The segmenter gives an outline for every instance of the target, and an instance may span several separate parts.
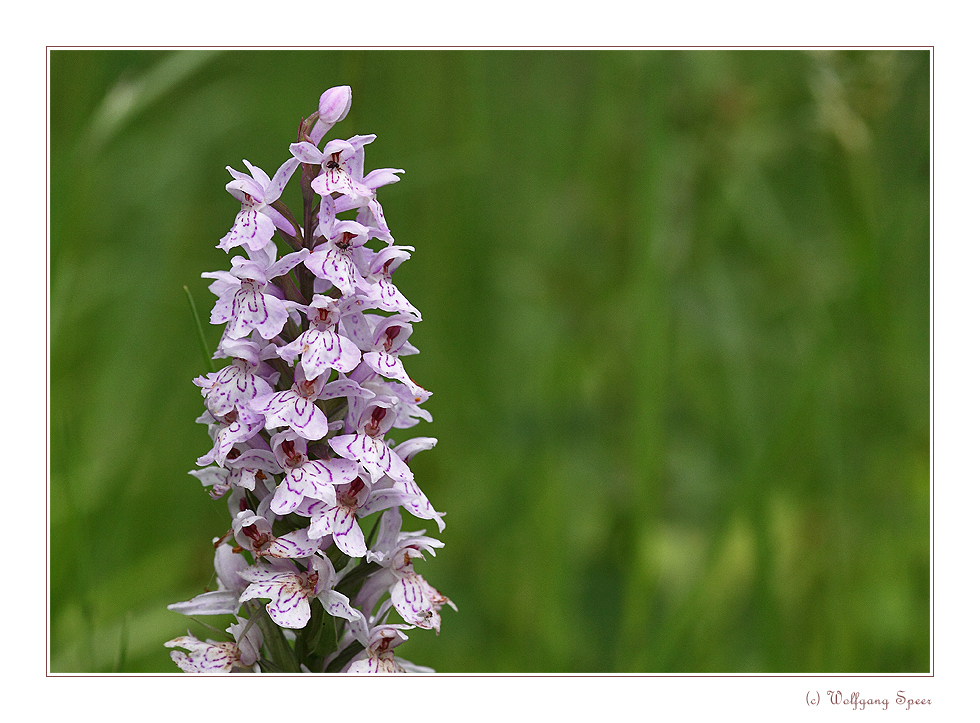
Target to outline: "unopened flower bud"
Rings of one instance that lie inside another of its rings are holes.
[[[325,134],[332,126],[345,118],[350,110],[352,99],[352,94],[350,86],[338,86],[329,89],[322,94],[319,101],[319,117],[311,133],[311,138],[314,144],[318,144]]]
[[[321,96],[319,102],[319,116],[321,121],[333,124],[343,120],[349,112],[352,100],[352,92],[350,86],[338,86],[326,90]]]

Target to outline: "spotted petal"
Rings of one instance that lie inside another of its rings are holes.
[[[414,479],[413,475],[406,463],[380,440],[363,433],[341,435],[330,439],[328,444],[342,457],[359,462],[368,471],[372,478],[372,484],[378,481],[382,476],[387,475],[394,479],[405,480]]]
[[[229,319],[216,318],[212,312],[211,323],[222,323],[230,321],[227,332],[229,337],[235,339],[245,337],[254,329],[265,339],[271,339],[281,332],[288,318],[287,308],[283,301],[269,294],[263,293],[256,281],[244,281],[232,298]]]
[[[333,460],[310,460],[288,472],[276,490],[270,508],[276,515],[284,515],[296,510],[305,498],[317,499],[334,505],[336,501],[335,485],[349,483],[358,473],[357,465],[348,460],[331,459]]]
[[[349,598],[341,593],[331,589],[320,593],[318,597],[325,609],[331,616],[341,618],[352,621],[363,617],[362,613],[350,605]]]
[[[352,341],[332,331],[310,328],[294,341],[278,350],[279,356],[289,361],[301,354],[306,379],[313,379],[323,374],[329,369],[335,369],[346,374],[351,371],[359,364],[361,357],[360,351]]]
[[[363,355],[363,362],[374,371],[384,377],[402,382],[415,394],[427,393],[425,389],[416,384],[408,375],[404,368],[402,361],[397,356],[383,351],[379,352],[368,352]]]
[[[298,435],[308,440],[319,440],[328,433],[328,421],[325,415],[312,401],[292,389],[258,396],[250,404],[250,408],[265,416],[265,425],[267,429],[274,429],[279,427],[288,426]]]
[[[207,398],[207,405],[210,412],[217,418],[229,413],[236,405],[244,406],[258,395],[272,393],[272,387],[267,381],[258,375],[243,361],[238,360],[218,371],[214,376]]]
[[[180,647],[186,649],[190,653],[185,653],[181,651],[171,651],[171,658],[183,672],[206,674],[229,673],[241,662],[238,649],[234,643],[226,642],[201,641],[190,635],[176,638],[165,643],[166,647]]]
[[[274,622],[281,627],[293,629],[302,629],[310,619],[311,611],[308,598],[312,592],[307,574],[290,572],[280,573],[261,570],[250,569],[240,573],[242,577],[253,582],[241,595],[240,602],[258,598],[271,598],[265,608]]]
[[[427,629],[433,629],[438,633],[440,628],[441,620],[438,610],[444,604],[448,604],[455,610],[455,605],[445,596],[426,582],[421,576],[413,572],[402,578],[391,590],[391,599],[396,609],[408,623]]]
[[[316,538],[321,538],[328,534],[333,535],[333,541],[342,552],[352,558],[365,557],[367,550],[364,535],[356,519],[355,510],[349,506],[336,504],[332,505],[322,504],[316,506],[309,529],[309,536]]]
[[[252,250],[258,250],[266,246],[273,238],[275,231],[275,223],[269,216],[259,211],[251,204],[243,204],[241,211],[237,214],[232,228],[220,241],[217,247],[227,252],[238,246],[244,246]]]
[[[357,272],[349,253],[343,252],[332,243],[328,242],[321,245],[305,259],[304,263],[311,272],[319,278],[327,280],[339,289],[343,296],[348,296],[353,293],[356,281],[361,277]]]
[[[319,547],[319,540],[311,540],[304,529],[299,529],[277,538],[270,546],[266,552],[266,556],[277,558],[306,558],[312,556]]]

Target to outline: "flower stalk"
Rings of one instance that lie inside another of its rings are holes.
[[[214,499],[226,499],[232,526],[213,541],[218,589],[168,607],[185,615],[234,615],[223,639],[202,641],[189,634],[167,642],[173,661],[185,672],[352,672],[357,673],[432,672],[393,655],[412,628],[440,630],[442,605],[456,606],[417,574],[413,564],[443,544],[421,532],[402,532],[402,511],[445,528],[441,517],[418,486],[408,463],[418,451],[431,448],[437,440],[420,436],[395,445],[386,435],[432,419],[421,406],[431,395],[408,375],[401,357],[419,352],[407,340],[421,315],[395,287],[390,275],[415,249],[395,244],[377,197],[378,188],[400,180],[401,169],[380,169],[364,174],[364,148],[376,138],[362,135],[320,144],[332,126],[345,118],[352,102],[349,86],[327,89],[316,111],[301,122],[290,156],[271,177],[245,160],[247,174],[228,167],[233,180],[225,187],[242,205],[231,228],[216,246],[231,254],[231,270],[203,273],[217,299],[209,320],[225,328],[213,358],[229,360],[226,366],[196,379],[207,409],[197,421],[206,425],[213,444],[192,472]],[[297,168],[303,211],[300,223],[280,197]]]

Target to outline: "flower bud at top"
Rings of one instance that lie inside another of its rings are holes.
[[[321,121],[332,124],[336,123],[344,119],[348,113],[352,103],[352,92],[350,86],[339,86],[326,90],[321,96],[319,102],[319,116]]]
[[[346,117],[350,109],[352,100],[352,94],[350,86],[338,86],[329,89],[322,94],[319,101],[318,119],[311,133],[311,139],[314,144],[318,144],[325,134],[332,126]]]

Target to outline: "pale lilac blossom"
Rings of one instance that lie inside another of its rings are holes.
[[[352,371],[361,360],[361,352],[353,341],[337,333],[336,328],[340,320],[340,311],[335,300],[321,295],[315,295],[308,309],[309,328],[294,341],[278,349],[278,355],[291,363],[299,354],[306,379],[313,379],[332,369],[345,373]]]
[[[314,191],[324,197],[336,193],[346,200],[345,207],[337,209],[342,211],[367,205],[369,201],[375,200],[375,189],[401,180],[396,174],[403,173],[402,169],[376,169],[364,177],[364,147],[375,140],[376,135],[357,135],[347,140],[330,140],[321,152],[314,144],[305,141],[292,144],[290,150],[294,157],[306,164],[321,166],[321,172],[311,184]]]
[[[371,490],[359,476],[349,483],[335,488],[335,498],[334,502],[315,500],[304,506],[298,513],[311,518],[308,535],[312,538],[321,538],[330,534],[333,541],[342,552],[352,558],[365,557],[367,550],[363,532],[357,521],[357,512],[370,496]]]
[[[240,573],[243,579],[251,583],[239,598],[242,603],[255,598],[271,599],[265,608],[273,621],[280,627],[292,629],[302,629],[309,621],[311,612],[309,599],[315,597],[318,583],[318,573],[314,570],[302,572],[283,571],[256,565]]]
[[[292,233],[292,228],[283,216],[271,206],[281,195],[286,184],[299,164],[299,159],[293,158],[283,163],[272,179],[261,169],[244,160],[245,164],[251,173],[251,177],[230,167],[226,167],[235,180],[226,184],[226,189],[243,204],[231,230],[222,238],[217,247],[227,251],[238,246],[244,246],[253,251],[257,251],[267,246],[272,239],[277,226]]]
[[[282,628],[302,629],[310,620],[310,602],[312,598],[320,598],[326,611],[332,615],[350,620],[360,616],[359,612],[350,607],[348,598],[332,589],[336,581],[336,574],[329,559],[317,555],[310,558],[308,569],[302,572],[280,571],[274,568],[259,566],[252,567],[240,573],[243,579],[251,583],[242,594],[240,603],[257,598],[271,599],[265,608],[274,622]]]
[[[395,416],[390,414],[390,408],[375,398],[363,415],[357,432],[330,438],[329,443],[332,449],[343,458],[358,462],[370,476],[372,485],[384,475],[401,480],[413,479],[412,472],[405,462],[388,447],[382,436],[391,426]]]
[[[446,604],[455,610],[455,604],[421,577],[413,568],[414,559],[424,559],[425,551],[434,556],[436,548],[444,546],[440,541],[415,533],[401,532],[401,518],[396,509],[389,509],[382,515],[377,543],[367,552],[366,559],[379,564],[385,574],[379,574],[364,584],[356,600],[357,604],[372,607],[385,592],[390,593],[393,606],[405,621],[421,628],[434,629],[438,634],[441,624],[440,608]]]
[[[297,467],[289,469],[277,488],[270,507],[272,511],[281,516],[292,512],[303,503],[304,499],[317,500],[331,504],[336,502],[336,486],[352,480],[358,474],[358,467],[349,460],[343,459],[332,459],[328,460],[307,460]]]
[[[362,279],[358,285],[358,293],[370,304],[370,308],[378,308],[387,311],[409,315],[413,321],[421,321],[421,314],[392,282],[391,274],[399,265],[410,257],[410,252],[415,248],[410,246],[389,246],[374,254]]]
[[[329,195],[321,200],[315,239],[322,239],[308,258],[304,259],[304,264],[317,278],[328,282],[337,288],[344,297],[352,294],[357,284],[362,281],[360,272],[357,268],[354,258],[355,252],[369,240],[371,232],[369,228],[355,221],[337,220],[334,201]]]
[[[218,642],[211,640],[201,641],[189,633],[165,643],[168,648],[182,648],[188,652],[175,650],[171,652],[171,658],[183,672],[214,674],[223,674],[235,672],[257,672],[256,665],[263,640],[260,628],[248,620],[236,616],[236,621],[225,630],[234,638],[233,642]]]
[[[223,466],[226,459],[236,444],[247,441],[256,435],[263,427],[265,420],[262,414],[255,412],[249,406],[241,407],[236,405],[229,413],[217,419],[208,412],[198,418],[199,422],[207,423],[214,442],[211,451],[196,460],[199,466],[204,466],[213,463]]]
[[[216,278],[210,289],[220,296],[211,314],[211,324],[228,323],[227,333],[230,338],[241,338],[255,330],[267,341],[280,333],[288,318],[288,305],[273,291],[279,291],[269,284],[272,279],[281,276],[303,261],[309,254],[308,249],[302,249],[268,265],[259,260],[236,257],[232,259],[233,268],[229,275],[222,272],[205,272],[201,277]]]
[[[201,641],[192,635],[188,634],[169,641],[164,645],[169,648],[178,647],[182,648],[188,652],[175,650],[171,652],[171,657],[174,662],[182,671],[190,673],[213,674],[232,673],[236,668],[243,669],[249,668],[241,661],[241,652],[235,643],[229,642]]]
[[[346,631],[339,645],[341,652],[356,640],[364,648],[353,657],[344,669],[346,673],[379,674],[434,673],[432,668],[418,665],[394,655],[393,649],[407,640],[407,635],[404,631],[412,629],[412,625],[386,622],[391,606],[390,601],[385,601],[374,614],[368,617],[362,616],[348,622]]]
[[[272,429],[287,426],[300,436],[308,440],[317,440],[322,438],[328,433],[328,421],[322,410],[317,407],[315,402],[323,388],[325,381],[322,376],[309,380],[304,376],[302,365],[295,368],[295,380],[291,388],[287,390],[259,395],[250,402],[249,408],[255,412],[264,416],[266,429]]]
[[[363,674],[403,674],[407,672],[394,655],[393,649],[409,638],[402,630],[411,629],[412,625],[396,624],[386,624],[372,628],[369,635],[362,634],[357,637],[366,648],[352,659],[344,672]]]
[[[445,524],[442,518],[445,514],[436,510],[414,480],[396,480],[386,476],[372,487],[370,496],[362,505],[359,511],[363,517],[376,512],[400,505],[417,518],[434,520],[441,531],[445,530]],[[438,442],[435,438],[413,438],[394,448],[393,452],[408,463],[418,451],[430,449]]]
[[[257,366],[243,359],[235,359],[232,363],[219,371],[194,379],[194,383],[202,388],[202,395],[206,396],[208,409],[216,419],[230,412],[235,406],[245,406],[260,394],[267,394],[273,391],[272,385],[257,373]]]

